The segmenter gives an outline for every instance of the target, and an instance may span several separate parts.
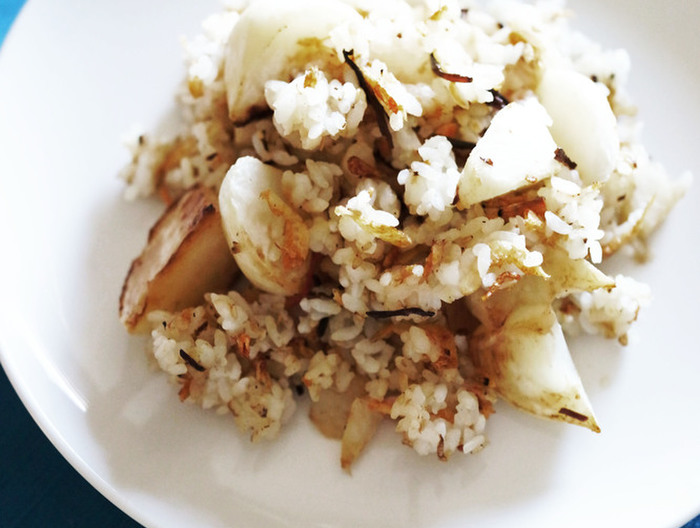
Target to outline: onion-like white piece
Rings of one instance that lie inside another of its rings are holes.
[[[584,426],[596,432],[600,431],[579,375],[571,358],[565,338],[553,310],[549,304],[519,305],[512,311],[502,327],[492,332],[484,331],[484,327],[477,331],[472,343],[476,347],[479,368],[499,395],[515,406],[537,416]]]
[[[202,303],[205,293],[223,291],[231,285],[237,273],[237,267],[228,250],[226,239],[222,233],[216,193],[205,187],[193,187],[165,211],[149,232],[148,240],[141,254],[133,261],[123,286],[119,302],[120,320],[131,333],[144,333],[150,331],[147,314],[156,310],[178,311]]]
[[[549,131],[551,120],[544,108],[532,97],[527,99],[510,103],[495,115],[489,127],[470,154],[461,175],[458,187],[459,201],[462,206],[467,207],[537,182],[554,174],[560,169],[559,163],[555,160],[556,144]]]
[[[226,48],[224,75],[230,116],[234,123],[242,123],[250,119],[254,114],[267,108],[264,96],[264,83],[270,80],[291,81],[295,69],[304,68],[307,62],[320,61],[339,61],[336,52],[331,47],[321,47],[320,44],[334,27],[345,21],[362,18],[349,4],[338,0],[308,0],[288,2],[277,0],[255,0],[245,9],[233,29]]]
[[[275,294],[292,295],[301,292],[305,286],[310,265],[309,232],[302,218],[282,199],[281,178],[283,172],[252,157],[241,157],[231,168],[224,179],[219,194],[219,203],[224,231],[230,248],[240,269],[249,281],[262,290]]]
[[[571,260],[562,250],[551,248],[545,252],[543,268],[550,277],[526,276],[510,288],[498,291],[482,302],[481,293],[476,293],[471,303],[472,311],[482,324],[470,340],[470,348],[481,374],[489,379],[491,387],[504,399],[519,408],[538,416],[584,426],[596,432],[600,431],[579,375],[571,358],[565,338],[552,306],[553,300],[560,296],[579,291],[590,291],[614,286],[614,281],[585,260]]]
[[[616,166],[620,149],[616,118],[607,99],[608,91],[606,87],[573,70],[549,69],[544,73],[537,90],[537,95],[553,121],[551,132],[555,141],[577,165],[577,169],[584,184],[588,185],[606,181]]]

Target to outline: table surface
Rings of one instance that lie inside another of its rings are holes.
[[[43,434],[23,405],[6,376],[4,370],[0,369],[0,423],[5,424],[0,429],[0,451],[3,455],[0,459],[0,527],[7,528],[51,527],[56,528],[137,528],[141,526],[113,505],[80,476],[60,454]],[[0,45],[23,4],[26,0],[0,0]],[[681,528],[700,528],[699,516]]]

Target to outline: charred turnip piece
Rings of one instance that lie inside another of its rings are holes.
[[[570,70],[549,69],[544,73],[537,90],[537,94],[553,121],[551,132],[554,139],[576,165],[583,183],[587,185],[608,180],[618,160],[620,148],[616,118],[607,99],[608,90],[604,85],[594,82],[583,74]]]
[[[187,192],[176,202],[169,207],[149,232],[147,244],[140,256],[133,261],[122,289],[120,300],[120,320],[131,333],[141,333],[147,331],[146,315],[153,310],[178,311],[190,306],[201,305],[204,293],[223,290],[232,283],[238,269],[229,251],[221,225],[216,193],[207,188],[195,187]]]
[[[250,3],[236,24],[227,44],[224,73],[230,117],[233,122],[238,124],[246,122],[257,113],[267,109],[264,94],[264,83],[269,80],[290,81],[296,69],[303,69],[308,61],[334,61],[339,64],[340,60],[330,48],[322,48],[321,43],[328,35],[331,29],[342,22],[360,18],[359,14],[346,3],[338,0],[307,0],[291,2],[276,0],[263,0]]]
[[[534,97],[509,104],[495,115],[487,131],[471,151],[461,175],[458,187],[459,203],[465,207],[493,198],[535,183],[553,175],[560,169],[560,165],[554,158],[557,147],[549,130],[551,120],[544,109]]]
[[[251,157],[241,157],[231,168],[224,179],[219,194],[219,201],[225,235],[232,253],[242,272],[253,285],[267,292],[289,296],[299,293],[305,286],[311,262],[308,228],[297,212],[284,201],[281,185],[282,171]]]
[[[592,408],[569,352],[563,333],[550,304],[529,305],[525,304],[513,310],[502,327],[490,332],[483,327],[476,333],[472,343],[477,351],[478,365],[483,375],[490,380],[490,384],[498,394],[513,405],[534,415],[584,426],[596,432],[600,431],[595,419]]]
[[[585,260],[570,260],[561,250],[551,249],[545,253],[543,267],[550,277],[524,277],[512,287],[497,292],[485,300],[474,298],[470,308],[482,324],[473,335],[469,345],[482,375],[489,379],[491,388],[512,405],[538,416],[583,426],[599,433],[592,408],[570,355],[566,341],[552,306],[554,298],[576,291],[589,291],[614,286],[614,281]]]

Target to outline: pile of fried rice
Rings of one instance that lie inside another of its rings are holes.
[[[178,386],[180,399],[231,417],[253,441],[275,439],[302,399],[309,399],[311,419],[325,435],[341,439],[343,467],[348,468],[371,439],[381,421],[392,420],[401,442],[423,455],[449,456],[478,451],[487,444],[486,421],[499,398],[537,416],[599,429],[568,352],[566,340],[583,332],[626,342],[627,333],[651,295],[648,287],[625,275],[607,276],[598,265],[615,252],[643,260],[648,238],[687,189],[691,178],[670,179],[639,142],[639,122],[625,89],[630,60],[624,51],[604,49],[570,27],[571,14],[562,2],[431,0],[371,2],[367,0],[254,0],[248,5],[228,5],[204,22],[201,36],[184,41],[187,73],[177,97],[183,124],[164,137],[139,131],[129,141],[134,161],[123,170],[127,199],[159,196],[166,204],[165,218],[198,192],[226,254],[210,269],[207,258],[166,285],[174,298],[130,311],[129,298],[151,296],[159,266],[136,286],[129,279],[149,259],[148,246],[132,266],[121,300],[121,319],[130,331],[150,334],[149,353]],[[158,224],[152,228],[148,245],[168,240],[169,231],[157,235]],[[195,278],[209,274],[221,280],[197,286]],[[179,244],[180,252],[199,251]]]

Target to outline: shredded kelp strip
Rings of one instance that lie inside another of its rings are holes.
[[[182,359],[190,366],[196,370],[196,371],[201,372],[207,370],[182,349],[180,349],[179,354]]]
[[[416,307],[410,307],[396,310],[376,311],[368,311],[367,316],[377,319],[383,319],[401,316],[417,315],[423,317],[431,317],[435,316],[435,312],[426,310]]]
[[[343,55],[346,62],[356,75],[358,82],[366,97],[368,103],[377,116],[378,127],[389,144],[389,148],[393,148],[393,140],[386,113],[381,103],[373,90],[365,78],[360,68],[354,60],[354,50],[343,50]]]
[[[431,69],[437,76],[448,81],[458,83],[469,83],[473,82],[473,78],[469,76],[462,75],[453,73],[445,72],[438,63],[434,53],[430,53],[430,57]]]
[[[565,151],[561,148],[557,148],[554,155],[555,160],[559,162],[563,165],[572,170],[576,169],[577,164],[569,158]]]

